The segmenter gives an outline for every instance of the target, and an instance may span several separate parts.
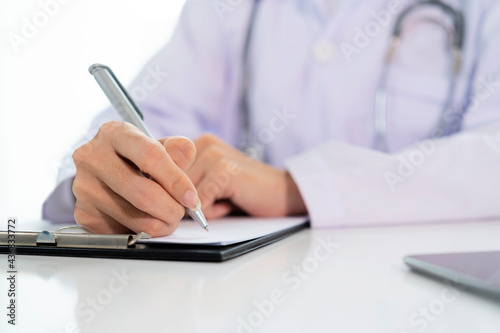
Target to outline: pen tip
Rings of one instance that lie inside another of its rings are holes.
[[[209,231],[208,226],[204,227],[204,228],[208,233]]]

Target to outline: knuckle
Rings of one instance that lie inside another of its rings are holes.
[[[123,130],[126,126],[127,125],[123,122],[119,121],[110,121],[101,125],[99,129],[93,139],[93,140],[100,141],[106,140],[111,137],[116,136],[116,132],[119,131]]]
[[[194,159],[196,155],[196,147],[194,143],[190,140],[187,138],[180,138],[177,144],[177,148],[178,150],[186,160],[194,160]]]
[[[72,155],[72,158],[76,166],[80,165],[83,159],[82,156],[83,148],[82,148],[83,146],[78,147],[80,148],[75,149],[75,150]]]
[[[91,231],[95,231],[99,224],[97,220],[93,217],[86,211],[83,209],[77,204],[75,207],[74,214],[75,221],[80,225],[90,230]]]
[[[216,143],[219,140],[217,136],[211,133],[204,133],[200,138],[200,139],[203,143],[212,144]]]
[[[188,178],[183,174],[179,172],[174,172],[176,173],[171,174],[169,178],[169,186],[171,191],[174,192],[181,191],[190,186],[187,182]],[[184,193],[181,194],[184,195]]]
[[[123,127],[123,122],[117,121],[111,121],[104,123],[99,129],[97,135],[103,134],[105,135],[114,133],[118,129]]]
[[[196,154],[197,150],[194,142],[187,138],[183,137],[172,137],[164,143],[164,147],[167,153],[173,161],[180,169],[184,170],[190,167],[196,158]]]
[[[72,191],[75,196],[75,197],[79,198],[78,197],[81,192],[82,188],[80,180],[79,174],[77,173],[73,181],[72,187]]]
[[[73,182],[72,190],[74,195],[77,199],[79,201],[87,201],[88,197],[87,196],[87,188],[80,179],[79,175],[77,174]]]
[[[95,206],[95,204],[102,200],[102,189],[98,188],[92,184],[94,183],[83,180],[77,173],[73,182],[72,189],[74,195],[78,202],[82,203],[86,205]]]
[[[92,154],[91,151],[91,145],[88,143],[82,145],[76,149],[75,150],[72,155],[72,158],[74,162],[76,167],[84,165]]]
[[[152,236],[152,237],[159,236],[168,235],[172,233],[177,227],[180,220],[184,217],[185,211],[184,207],[176,202],[171,205],[169,205],[167,209],[168,219],[159,219],[151,216],[144,220],[143,227],[143,231]]]
[[[83,217],[85,213],[84,212],[79,206],[78,202],[78,200],[74,210],[74,217],[76,222],[80,224],[84,220]]]
[[[101,149],[91,141],[79,147],[73,152],[72,156],[75,166],[77,170],[81,169],[85,169],[94,170],[99,169],[102,165],[102,161],[107,158],[107,154]]]
[[[194,142],[196,146],[199,150],[209,146],[216,145],[220,142],[219,138],[213,134],[209,133],[206,133],[202,135]]]

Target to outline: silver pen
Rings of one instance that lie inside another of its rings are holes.
[[[90,75],[91,73],[117,112],[124,121],[128,122],[137,127],[146,135],[154,139],[152,135],[143,122],[144,117],[138,106],[135,103],[109,67],[101,64],[93,64],[89,69]],[[186,207],[186,212],[203,228],[208,232],[208,225],[203,213],[201,210],[201,203],[199,202],[195,210]]]

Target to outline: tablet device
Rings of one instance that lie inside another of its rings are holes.
[[[453,253],[433,254],[411,255],[404,258],[405,263],[413,270],[433,277],[442,278],[452,282],[495,297],[500,297],[500,251],[484,252]]]

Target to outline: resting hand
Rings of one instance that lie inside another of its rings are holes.
[[[287,171],[277,169],[252,159],[213,135],[204,135],[194,141],[197,152],[195,163],[187,170],[187,174],[196,186],[202,203],[202,210],[208,219],[220,217],[228,214],[236,206],[248,214],[255,216],[283,216],[307,213],[305,205],[295,183]]]

